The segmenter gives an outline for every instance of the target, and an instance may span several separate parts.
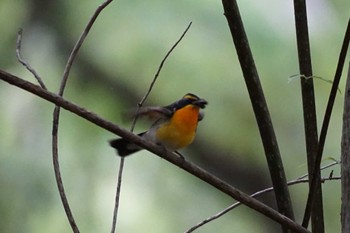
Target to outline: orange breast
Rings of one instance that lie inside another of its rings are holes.
[[[159,128],[156,133],[156,137],[159,142],[166,147],[171,150],[176,150],[185,147],[190,144],[193,140],[195,136],[198,120],[199,108],[193,105],[189,105],[185,107],[176,111],[169,122]]]

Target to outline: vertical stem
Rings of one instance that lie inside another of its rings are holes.
[[[117,186],[115,200],[115,204],[113,214],[112,224],[111,233],[114,233],[116,229],[117,220],[118,216],[119,205],[121,189],[122,185],[122,177],[124,169],[124,167],[125,157],[121,157],[120,160],[119,170],[118,175],[117,182]]]
[[[267,105],[260,82],[248,41],[240,15],[237,4],[235,0],[222,0],[225,15],[227,19],[240,63],[251,101],[261,136],[270,173],[275,193],[276,200],[279,212],[288,217],[294,219],[293,211],[290,196],[288,189],[285,175],[283,165],[278,146]],[[284,232],[289,232],[288,229],[282,226]]]
[[[342,140],[341,147],[341,196],[342,201],[341,206],[341,217],[342,233],[350,232],[350,173],[350,62],[349,67],[345,93],[343,120]]]
[[[314,90],[313,79],[311,78],[301,78],[301,86],[303,107],[304,123],[305,136],[307,157],[309,177],[313,176],[313,170],[315,166],[315,160],[317,152],[318,144],[317,121],[316,114]],[[310,50],[308,31],[308,26],[306,6],[305,0],[294,0],[295,21],[298,52],[299,68],[301,77],[312,77],[312,68]],[[312,221],[312,232],[323,233],[324,231],[324,222],[322,196],[322,191],[320,177],[321,176],[319,167],[316,168],[314,175],[318,177],[315,193],[315,203],[312,207],[311,211]],[[309,179],[309,185],[311,185],[311,179]]]

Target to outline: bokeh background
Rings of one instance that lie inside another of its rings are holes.
[[[122,1],[114,2],[104,10],[97,20],[74,63],[65,94],[66,98],[126,128],[132,123],[121,120],[121,112],[136,105],[146,91],[162,59],[190,22],[194,23],[189,32],[168,59],[146,104],[151,105],[166,105],[190,91],[209,101],[204,121],[200,123],[195,143],[183,151],[185,157],[247,193],[251,193],[271,186],[270,180],[261,142],[243,78],[220,1],[199,0],[191,1]],[[51,154],[51,134],[53,105],[6,83],[0,81],[0,232],[45,232],[58,233],[71,231],[64,212],[55,183]],[[298,73],[298,66],[292,1],[262,1],[246,0],[239,2],[241,13],[272,117],[288,179],[293,179],[307,173],[299,80],[289,78]],[[235,201],[205,183],[145,150],[126,159],[117,232],[183,232],[198,222],[220,211]],[[73,46],[100,1],[89,0],[85,1],[1,0],[0,5],[0,68],[25,79],[35,82],[32,76],[16,59],[15,52],[17,30],[24,28],[22,55],[40,74],[50,91],[57,92],[65,64]],[[64,184],[73,213],[81,232],[110,232],[119,160],[106,141],[116,136],[62,110],[59,135],[60,160]],[[307,1],[314,75],[331,80],[333,77],[350,10],[349,0]],[[246,207],[242,206],[195,232],[280,232],[279,225]],[[340,181],[333,181],[323,184],[326,232],[340,232]],[[334,109],[324,154],[323,165],[340,158],[340,144],[342,121],[343,95],[339,93]],[[315,78],[318,120],[321,124],[331,84]],[[307,193],[306,184],[290,187],[297,220],[301,221]],[[274,207],[273,193],[258,198]],[[339,166],[322,172],[325,177],[333,170],[335,176],[339,176]],[[140,123],[135,131],[143,130],[149,125]],[[345,74],[339,89],[344,90]]]

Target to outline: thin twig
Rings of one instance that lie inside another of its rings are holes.
[[[166,60],[170,54],[175,48],[183,38],[189,29],[192,23],[193,22],[191,22],[178,40],[171,48],[167,53],[161,62],[159,67],[150,85],[148,90],[144,96],[138,104],[138,106],[131,127],[131,132],[133,132],[136,124],[138,113],[140,109],[140,108],[146,100],[152,90],[153,87],[155,83]],[[124,164],[124,161],[125,157],[120,157],[120,166],[118,176],[117,188],[116,192],[115,203],[113,218],[112,228],[111,233],[114,233],[116,225],[118,211],[119,205],[120,194],[122,182],[122,176]]]
[[[279,223],[291,229],[296,232],[303,233],[308,233],[310,232],[289,218],[279,213],[270,207],[253,198],[236,188],[228,184],[199,167],[188,161],[182,159],[178,156],[174,156],[172,152],[160,147],[153,143],[142,139],[142,138],[130,132],[129,130],[123,129],[118,126],[79,106],[74,104],[55,94],[47,91],[38,86],[17,77],[2,70],[0,70],[0,79],[36,95],[63,108],[112,133],[118,135],[155,154],[207,183],[226,194],[258,212]]]
[[[226,208],[220,212],[206,219],[192,227],[183,233],[190,233],[208,223],[212,221],[217,219],[227,213],[236,208],[242,204],[241,202],[237,202]],[[251,195],[249,196],[253,198],[254,198],[272,191],[274,191],[273,187],[269,187],[269,188],[264,189],[257,192]],[[306,183],[310,181],[307,179],[299,179],[298,177],[298,179],[291,181],[287,182],[288,186],[297,185],[295,184]],[[321,181],[323,183],[326,181],[337,180],[341,180],[341,177],[329,177],[325,178],[322,178]]]
[[[304,216],[302,224],[305,228],[307,228],[311,214],[311,211],[317,187],[319,177],[317,176],[317,172],[320,166],[322,160],[322,156],[326,138],[329,124],[337,92],[342,72],[344,66],[345,60],[349,45],[350,39],[350,17],[348,23],[343,42],[341,50],[333,83],[330,94],[325,113],[320,135],[319,143],[317,153],[315,160],[314,169],[313,167],[312,177],[310,185],[310,190],[308,196],[307,203],[305,209]]]
[[[332,80],[327,79],[320,76],[316,76],[314,75],[310,76],[306,76],[303,74],[294,74],[296,75],[292,75],[288,77],[288,83],[292,82],[293,80],[297,78],[300,79],[302,78],[307,80],[310,79],[318,79],[324,82],[326,82],[330,84],[334,83],[333,82]],[[339,87],[338,86],[338,91],[340,95],[342,93]]]
[[[323,170],[330,167],[337,165],[341,163],[340,161],[335,161],[335,162],[328,164],[320,168],[320,170]],[[307,174],[305,174],[301,176],[298,178],[296,179],[303,179],[309,176],[308,172]]]
[[[148,90],[141,100],[138,104],[138,107],[136,111],[135,117],[132,123],[131,131],[133,131],[137,120],[137,116],[140,109],[140,108],[148,97],[155,83],[166,60],[169,56],[171,53],[176,47],[184,37],[191,26],[192,24],[192,22],[191,21],[183,33],[180,37],[170,49],[162,60],[154,77],[150,85]]]
[[[185,233],[189,233],[216,219],[217,219],[242,204],[241,202],[236,202],[223,210],[220,212],[210,217],[195,225],[186,231]],[[303,175],[294,180],[287,182],[288,186],[289,186],[301,183],[309,182],[309,179],[304,179],[309,175]],[[270,187],[256,192],[255,193],[250,195],[250,197],[254,198],[263,194],[270,192],[274,190],[273,187]],[[323,178],[321,181],[322,183],[328,180],[339,180],[342,178],[340,177],[330,177],[326,178]],[[339,164],[339,162],[336,162],[329,164],[321,168],[321,170],[331,167],[337,164]]]
[[[114,233],[116,228],[117,219],[118,215],[119,205],[120,196],[122,184],[122,178],[124,166],[125,157],[120,156],[120,162],[118,175],[117,182],[117,186],[115,200],[115,204],[114,208],[112,224],[111,233]]]
[[[66,213],[66,215],[69,221],[71,227],[74,233],[78,233],[80,232],[77,225],[75,221],[71,210],[68,201],[67,196],[66,196],[64,187],[60,171],[60,168],[58,154],[58,145],[57,141],[58,141],[57,137],[58,137],[57,133],[58,127],[58,123],[54,123],[53,126],[52,135],[52,144],[53,164],[54,170],[56,181],[56,182],[59,192],[60,197]],[[54,122],[57,120],[57,115],[54,115]]]
[[[53,122],[52,137],[53,159],[56,180],[63,206],[66,212],[67,217],[74,232],[76,233],[80,232],[76,224],[69,205],[64,189],[63,183],[61,177],[59,165],[58,152],[57,148],[58,142],[58,131],[60,112],[60,106],[56,105],[53,114]],[[74,47],[69,57],[64,71],[63,76],[58,94],[59,96],[63,96],[63,95],[68,78],[70,70],[77,54],[87,35],[99,14],[112,0],[107,0],[98,7],[93,14]]]
[[[16,56],[18,61],[24,66],[25,66],[28,71],[32,73],[35,78],[38,82],[41,87],[46,90],[48,90],[47,89],[44,83],[41,78],[35,70],[35,69],[31,67],[29,63],[24,60],[21,55],[21,50],[22,38],[23,30],[24,29],[20,28],[17,35],[16,50]]]
[[[72,51],[69,57],[63,74],[63,78],[61,84],[59,92],[59,95],[63,96],[63,94],[65,87],[70,71],[71,68],[76,56],[86,37],[97,18],[103,9],[109,5],[113,0],[107,0],[100,5],[98,7],[90,19],[79,38]]]

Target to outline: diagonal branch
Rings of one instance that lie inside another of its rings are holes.
[[[192,232],[197,229],[210,222],[217,219],[227,213],[236,208],[242,204],[241,202],[236,202],[218,213],[206,219],[187,230],[185,233],[189,233]],[[250,195],[250,197],[254,197],[254,198],[270,192],[274,191],[273,187],[270,187],[256,192]],[[287,182],[288,186],[296,185],[297,184],[309,182],[309,180],[304,178],[300,178]],[[330,177],[326,178],[322,178],[321,181],[322,183],[326,181],[337,180],[341,180],[341,177]]]
[[[61,84],[59,92],[59,95],[63,96],[64,91],[67,81],[71,68],[80,48],[81,48],[82,45],[85,39],[97,18],[104,8],[108,6],[113,0],[106,0],[100,5],[98,7],[88,22],[79,38],[74,47],[69,57],[63,74],[63,78]]]
[[[191,21],[185,30],[180,37],[166,54],[164,58],[163,58],[153,79],[149,87],[149,88],[144,96],[138,104],[138,107],[135,114],[131,127],[131,132],[133,132],[136,124],[138,113],[140,109],[140,108],[146,100],[152,90],[154,85],[156,82],[162,68],[166,60],[172,52],[184,37],[187,32],[192,24],[192,22]],[[123,171],[125,159],[126,158],[122,156],[120,159],[119,171],[118,174],[117,187],[115,199],[115,204],[114,208],[112,226],[111,233],[115,232],[116,225],[118,213],[120,194],[121,190],[122,178]]]
[[[314,201],[315,191],[317,187],[317,183],[319,183],[319,177],[315,176],[316,172],[319,168],[321,163],[323,151],[328,129],[329,124],[331,115],[341,76],[345,61],[346,55],[348,50],[350,39],[350,17],[348,23],[343,42],[340,54],[334,79],[329,98],[327,105],[325,114],[321,130],[319,142],[316,159],[315,160],[315,164],[313,169],[311,182],[307,202],[305,209],[304,216],[302,224],[305,228],[307,226],[310,218],[312,206]]]
[[[143,104],[147,98],[151,91],[155,83],[156,82],[162,68],[166,60],[172,52],[174,50],[184,37],[188,31],[192,24],[192,22],[189,23],[189,24],[178,40],[175,43],[166,54],[164,58],[162,60],[154,77],[154,78],[151,83],[148,90],[142,99],[139,104],[139,106]]]
[[[132,123],[131,131],[133,131],[137,120],[138,113],[140,109],[140,108],[144,103],[148,97],[153,88],[154,85],[166,60],[172,52],[174,50],[184,37],[188,31],[192,24],[192,22],[189,23],[189,24],[178,40],[175,43],[166,54],[164,58],[162,60],[154,77],[146,93],[138,104],[138,107],[136,112],[135,117]]]
[[[175,155],[171,152],[150,142],[144,140],[140,137],[114,124],[83,108],[76,105],[53,93],[46,91],[38,86],[19,78],[4,71],[0,70],[0,79],[34,94],[67,110],[85,119],[102,128],[120,136],[154,153],[164,159],[195,176],[207,183],[213,186],[224,193],[241,202],[245,205],[251,208],[286,227],[291,229],[296,232],[304,233],[308,233],[310,232],[289,218],[279,213],[271,208],[249,196],[249,195],[228,184],[197,166]]]
[[[250,98],[257,122],[265,152],[265,154],[269,168],[270,174],[275,191],[276,200],[279,212],[287,216],[292,219],[294,219],[294,215],[284,169],[272,123],[257,71],[244,28],[237,4],[235,0],[222,0],[224,10],[235,46],[249,94]],[[284,229],[284,233],[288,230]]]

